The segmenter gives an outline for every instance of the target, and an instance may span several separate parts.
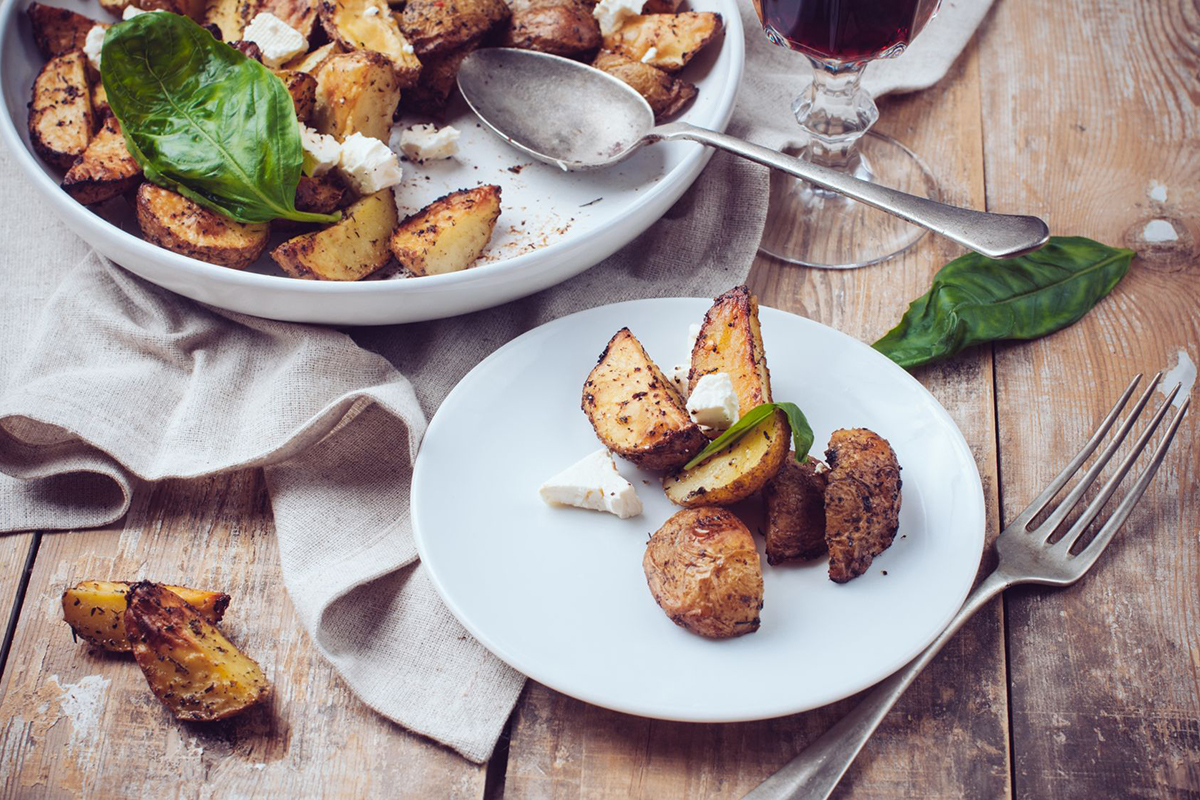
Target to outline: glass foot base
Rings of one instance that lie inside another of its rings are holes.
[[[925,230],[880,211],[774,170],[771,175],[769,205],[765,230],[760,246],[762,252],[791,263],[818,268],[847,269],[878,263],[906,251],[925,234]],[[918,196],[939,200],[939,193],[931,173],[915,154],[894,139],[871,131],[858,140],[857,146],[862,162],[856,176]]]

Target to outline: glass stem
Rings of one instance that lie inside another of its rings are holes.
[[[799,123],[807,135],[805,157],[816,163],[846,172],[859,172],[863,166],[857,152],[856,142],[878,119],[878,110],[872,98],[861,86],[861,78],[866,62],[832,62],[810,58],[813,68],[813,81],[793,104],[793,110]]]

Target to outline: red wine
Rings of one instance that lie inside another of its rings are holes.
[[[769,39],[818,59],[841,62],[863,61],[881,57],[898,46],[906,46],[925,24],[937,6],[937,0],[753,0]]]

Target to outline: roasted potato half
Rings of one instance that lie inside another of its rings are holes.
[[[783,411],[776,411],[772,416],[752,428],[746,435],[690,470],[683,470],[666,477],[663,482],[665,493],[672,502],[685,507],[695,507],[705,505],[730,505],[751,496],[763,488],[778,472],[788,457],[790,442],[790,429]]]
[[[567,57],[575,57],[595,52],[600,46],[602,39],[599,26],[592,14],[592,8],[579,0],[567,0],[559,4],[536,6],[513,12],[511,23],[502,42],[503,46],[544,52]]]
[[[709,441],[687,413],[682,395],[651,359],[641,344],[628,328],[622,328],[611,339],[583,385],[582,407],[599,439],[609,450],[646,469],[663,470],[679,467],[704,448]]]
[[[136,188],[141,180],[142,169],[127,149],[119,124],[115,117],[107,116],[100,130],[87,146],[83,153],[67,172],[62,183],[63,189],[79,202],[86,205],[100,203]]]
[[[696,87],[692,84],[676,78],[656,67],[611,52],[601,51],[591,65],[616,77],[629,85],[645,98],[654,112],[656,120],[661,120],[677,113],[690,103],[697,93]]]
[[[298,183],[295,201],[296,210],[307,212],[325,214],[331,213],[343,206],[347,191],[345,187],[331,172],[318,177],[302,176]]]
[[[891,545],[898,529],[901,500],[900,466],[889,442],[868,429],[840,429],[831,435],[826,457],[830,468],[824,502],[826,543],[830,556],[829,574],[832,581],[844,583],[864,573],[876,557]]]
[[[766,513],[765,544],[768,563],[774,565],[793,559],[814,559],[826,552],[824,507],[827,472],[824,465],[810,456],[799,464],[791,453],[780,470],[764,489]]]
[[[643,567],[652,596],[671,620],[689,631],[708,638],[729,638],[756,631],[761,623],[759,613],[763,605],[763,581],[761,563],[752,534],[737,517],[725,509],[714,507],[701,507],[677,512],[647,542]]]
[[[82,50],[73,50],[49,60],[35,80],[29,118],[30,139],[35,149],[48,163],[67,169],[83,154],[96,127],[87,74],[87,59]]]
[[[396,71],[400,87],[406,88],[416,83],[422,66],[412,47],[401,31],[387,4],[382,0],[321,0],[319,7],[319,17],[323,28],[331,40],[347,50],[365,50],[381,53],[391,61]]]
[[[329,42],[313,50],[288,62],[283,67],[287,70],[305,72],[315,75],[318,69],[330,58],[336,55],[344,54],[344,50],[335,42]]]
[[[489,240],[500,212],[500,186],[485,185],[468,190],[462,190],[443,196],[417,213],[406,218],[391,236],[390,247],[400,264],[417,276],[424,276],[459,271],[470,267],[481,255]]]
[[[244,268],[259,258],[268,244],[269,227],[267,223],[246,224],[235,221],[208,209],[173,191],[150,183],[143,183],[137,193],[136,211],[139,224],[146,240],[172,251],[211,263],[238,269]]]
[[[746,286],[738,286],[717,297],[705,317],[692,352],[689,376],[689,392],[694,390],[701,377],[707,374],[723,372],[729,375],[738,399],[739,413],[743,415],[757,406],[772,401],[769,374],[758,316],[758,301]]]
[[[88,33],[98,22],[92,19],[70,10],[33,2],[27,10],[33,31],[34,42],[44,58],[49,59],[62,55],[72,50],[83,50]]]
[[[481,38],[499,24],[510,19],[510,10],[504,0],[454,0],[448,3],[444,0],[408,0],[398,17],[400,30],[413,46],[416,54],[420,59],[458,49]]]
[[[96,581],[84,581],[65,591],[62,596],[63,616],[76,635],[95,645],[114,652],[127,652],[132,649],[125,627],[124,615],[127,605],[127,595],[132,584],[128,582]],[[201,617],[214,625],[220,621],[230,600],[227,594],[167,585],[167,589],[192,606]]]
[[[444,110],[451,94],[456,87],[457,73],[462,62],[476,47],[476,43],[470,43],[462,48],[428,57],[424,60],[422,70],[417,83],[405,96],[404,103],[405,108],[440,116]]]
[[[227,718],[268,699],[271,687],[258,664],[240,651],[215,627],[179,596],[160,584],[141,582],[130,587],[124,621],[134,656],[155,695],[178,719],[190,721],[213,721]]]
[[[317,80],[309,73],[296,70],[280,70],[275,73],[283,82],[292,98],[297,118],[301,122],[307,123],[311,119],[316,103]]]
[[[646,14],[630,18],[616,31],[603,39],[603,48],[638,62],[644,62],[672,73],[682,69],[696,53],[713,40],[722,29],[723,23],[720,14],[709,12],[685,12],[677,14]],[[646,58],[652,47],[655,51]]]
[[[399,103],[401,92],[399,80],[390,60],[382,54],[367,50],[361,50],[328,58],[316,72],[317,88],[313,124],[320,133],[332,135],[341,140],[355,132],[386,142],[391,131],[393,115]]]
[[[384,267],[392,256],[388,248],[389,237],[397,224],[397,215],[392,189],[385,189],[359,200],[346,209],[342,220],[324,229],[287,240],[272,250],[271,256],[284,271],[295,278],[344,281],[358,280]]]

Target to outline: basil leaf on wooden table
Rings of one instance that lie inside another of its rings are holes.
[[[779,410],[785,411],[791,429],[796,460],[800,463],[804,461],[813,443],[814,435],[802,411],[793,403],[762,403],[742,416],[728,429],[713,440],[684,466],[685,470],[693,468],[742,438],[753,428]]]
[[[301,172],[302,147],[292,99],[282,81],[262,65],[220,41],[189,19],[172,13],[142,14],[111,26],[106,35],[101,58],[101,72],[110,107],[120,124],[129,149],[150,181],[173,190],[210,209],[243,223],[257,223],[279,218],[310,222],[333,222],[341,216],[299,212],[293,203]]]
[[[1034,252],[1017,258],[996,260],[971,252],[945,265],[935,276],[930,291],[912,303],[899,324],[872,346],[903,367],[910,368],[949,357],[970,346],[1003,339],[1035,339],[1069,326],[1080,319],[1127,274],[1134,251],[1110,247],[1083,237],[1051,237],[1047,245]]]

